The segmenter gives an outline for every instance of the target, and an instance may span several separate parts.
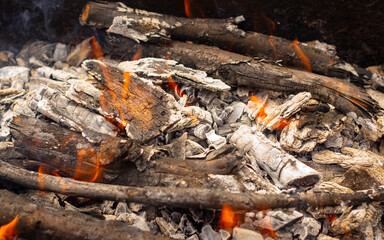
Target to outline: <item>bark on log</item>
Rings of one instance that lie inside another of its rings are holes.
[[[139,77],[135,73],[124,72],[108,63],[96,60],[88,60],[83,62],[82,66],[90,75],[95,77],[104,87],[100,99],[101,107],[107,117],[113,118],[124,125],[128,137],[139,142],[144,142],[152,138],[157,136],[175,123],[180,120],[181,116],[178,105],[174,98],[159,87],[146,80]]]
[[[349,77],[356,81],[367,83],[374,83],[384,86],[384,78],[367,70],[352,65],[344,62],[336,55],[336,51],[331,47],[317,42],[305,43],[293,42],[282,38],[254,32],[245,32],[237,27],[237,24],[245,20],[242,16],[236,18],[222,19],[193,19],[178,17],[139,10],[130,8],[118,3],[101,3],[89,2],[85,7],[80,18],[80,24],[108,28],[110,32],[117,33],[123,33],[126,37],[130,37],[137,41],[156,41],[156,39],[163,37],[171,37],[172,39],[186,41],[186,40],[193,41],[200,43],[216,45],[222,49],[233,51],[242,54],[275,60],[283,60],[284,65],[293,66],[300,69],[310,70],[329,76],[343,78]]]
[[[311,92],[312,96],[329,103],[333,105],[344,113],[355,112],[360,116],[365,117],[377,112],[380,109],[376,102],[361,89],[342,80],[319,75],[307,72],[276,66],[258,61],[252,59],[252,58],[218,49],[213,47],[174,41],[160,45],[146,43],[141,45],[143,49],[143,57],[148,57],[169,58],[177,61],[188,67],[194,68],[205,71],[213,77],[219,78],[229,85],[236,86],[244,86],[269,89],[274,91],[297,92],[295,93],[304,91]],[[103,50],[113,56],[133,56],[139,45],[130,39],[115,35],[108,34],[101,31],[99,35]]]
[[[38,173],[18,168],[0,160],[0,179],[16,183],[28,188],[39,189],[46,191],[58,192],[66,195],[83,197],[95,199],[105,199],[105,200],[138,202],[158,206],[178,207],[182,208],[221,209],[224,204],[228,204],[235,209],[242,210],[261,210],[279,208],[287,208],[301,206],[315,206],[319,207],[340,205],[343,202],[354,205],[359,205],[363,202],[369,202],[373,201],[384,202],[384,191],[379,187],[379,191],[371,190],[359,191],[352,193],[338,193],[315,191],[304,192],[295,194],[264,194],[248,192],[246,193],[237,193],[204,189],[188,188],[146,187],[141,188],[97,183],[82,182],[67,178],[61,178],[49,175],[45,175],[40,176],[40,182],[43,181],[43,188],[40,188]]]
[[[86,141],[80,134],[47,122],[22,115],[20,115],[11,122],[10,126],[16,149],[30,159],[34,159],[46,164],[50,168],[67,176],[73,176],[80,171],[85,171],[90,170],[89,175],[96,174],[97,166],[103,166],[118,160],[129,159],[133,160],[139,157],[142,149],[134,143],[130,139],[112,138],[103,141],[99,144],[92,144]]]
[[[169,239],[162,236],[155,236],[148,232],[143,231],[119,221],[108,221],[97,219],[85,214],[75,211],[61,210],[55,207],[44,206],[31,202],[20,196],[6,190],[0,190],[0,216],[0,226],[9,223],[17,215],[19,219],[16,228],[20,233],[20,237],[27,239],[108,239],[114,240],[129,239]]]

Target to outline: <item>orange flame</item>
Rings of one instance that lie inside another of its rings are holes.
[[[204,14],[201,8],[200,7],[195,5],[192,0],[184,0],[185,12],[187,17],[191,18],[195,18],[197,16],[193,14],[193,10],[192,9],[198,10],[200,15],[199,17],[201,18],[205,18]]]
[[[219,226],[221,229],[230,230],[237,226],[238,222],[238,218],[233,210],[229,205],[225,204],[222,206],[222,210],[219,222]]]
[[[62,187],[62,191],[64,191],[69,188],[70,185],[61,180],[63,180],[63,179],[56,171],[52,170],[48,170],[44,169],[47,167],[43,164],[39,166],[38,171],[38,181],[39,189],[42,190],[44,189],[43,176],[45,174],[47,174],[55,176],[59,178],[60,178],[60,185]],[[43,194],[46,192],[42,192]]]
[[[267,100],[262,100],[252,94],[250,98],[250,102],[248,104],[248,108],[254,109],[258,110],[257,111],[255,115],[255,120],[264,125],[268,125],[274,118],[270,116],[266,113],[266,106]],[[282,129],[288,125],[291,121],[291,119],[289,119],[281,118],[272,125],[271,127],[275,129]]]
[[[307,56],[303,53],[299,46],[299,43],[297,37],[290,46],[290,47],[294,49],[294,50],[299,56],[305,69],[309,72],[312,72],[312,70],[311,66],[310,61]]]
[[[111,94],[114,105],[118,111],[120,115],[121,121],[124,127],[127,123],[124,118],[121,108],[120,104],[117,100],[116,97],[116,93],[112,90],[113,88],[113,83],[111,78],[106,68],[102,66],[102,70],[104,74],[107,84],[110,94]],[[102,60],[100,61],[104,61],[104,56],[102,50],[95,37],[92,37],[92,47],[96,58]],[[106,108],[106,99],[103,95],[100,99],[100,104],[103,110],[107,109]]]
[[[0,227],[0,239],[3,240],[11,240],[16,239],[19,234],[16,230],[16,226],[19,219],[17,214],[16,217],[9,223]]]
[[[82,21],[86,21],[86,20],[88,17],[89,12],[90,8],[89,4],[87,4],[84,11],[81,15],[81,17]]]
[[[139,60],[141,58],[142,54],[142,49],[141,45],[139,45],[134,55],[131,60],[132,61]]]
[[[77,165],[73,179],[78,180],[92,182],[96,181],[100,174],[102,169],[102,167],[100,164],[100,160],[101,160],[99,156],[96,156],[96,153],[91,149],[87,149],[85,148],[80,150],[77,154],[78,160]],[[94,165],[88,162],[92,162],[96,160],[96,164]]]

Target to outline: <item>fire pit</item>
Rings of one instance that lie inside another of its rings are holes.
[[[181,6],[176,4],[173,12],[160,8],[154,2],[151,9],[141,3],[103,2],[79,2],[73,5],[58,1],[56,6],[37,0],[32,7],[4,2],[18,17],[3,14],[4,23],[13,18],[20,19],[19,29],[38,22],[36,30],[44,32],[40,38],[11,42],[14,32],[9,25],[1,24],[1,28],[9,31],[9,38],[1,38],[0,65],[0,216],[0,238],[43,239],[271,239],[380,239],[382,235],[382,203],[384,199],[383,140],[384,127],[383,110],[383,96],[384,78],[381,65],[365,68],[356,64],[368,58],[361,49],[342,50],[339,56],[335,46],[317,40],[337,41],[326,34],[303,43],[278,28],[270,14],[260,10],[251,14],[245,6],[255,6],[238,1],[239,10],[234,12],[229,3],[215,4],[186,0]],[[314,26],[326,32],[330,30],[305,14],[307,27]],[[66,19],[76,15],[61,27],[56,27],[58,19]],[[42,12],[43,19],[33,18],[34,10]],[[383,59],[382,49],[377,48],[378,59]],[[277,9],[274,16],[281,17],[281,10]],[[366,6],[369,13],[376,3]],[[30,32],[19,33],[28,37]]]

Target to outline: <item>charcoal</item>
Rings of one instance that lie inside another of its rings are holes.
[[[23,67],[11,66],[6,67],[0,68],[0,89],[4,89],[9,88],[16,90],[23,90],[26,83],[29,82],[29,76],[30,72],[29,68]]]
[[[53,60],[56,62],[63,62],[65,61],[68,54],[68,50],[66,45],[61,43],[57,43],[54,50],[53,56]]]
[[[186,236],[190,236],[198,232],[197,231],[197,230],[193,223],[188,217],[186,214],[183,214],[181,217],[179,225],[179,227],[183,232]]]

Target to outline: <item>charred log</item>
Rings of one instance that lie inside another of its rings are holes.
[[[47,165],[52,170],[58,171],[66,176],[75,176],[77,170],[86,171],[87,168],[92,176],[97,169],[97,166],[103,166],[115,161],[125,159],[129,159],[133,160],[139,157],[142,152],[140,147],[139,147],[129,139],[123,139],[115,137],[103,141],[99,144],[92,144],[87,141],[80,134],[50,123],[38,119],[21,115],[13,119],[10,125],[12,135],[15,141],[15,146],[17,150],[29,158],[36,160]]]
[[[186,40],[215,45],[225,50],[229,49],[235,52],[242,54],[275,60],[282,60],[285,65],[307,70],[334,77],[345,78],[349,77],[354,80],[365,83],[383,85],[384,79],[378,75],[364,69],[349,64],[342,61],[336,54],[335,48],[318,42],[300,43],[296,41],[292,42],[282,38],[254,32],[246,32],[240,29],[236,25],[245,20],[242,16],[226,19],[193,19],[178,17],[150,12],[129,8],[120,3],[101,3],[89,2],[85,7],[80,18],[80,23],[84,25],[88,25],[101,28],[109,28],[108,31],[126,36],[138,41],[156,41],[160,38],[170,37],[176,40]]]
[[[244,86],[268,89],[276,91],[293,92],[300,92],[304,91],[311,92],[312,96],[329,103],[333,105],[344,113],[355,112],[360,116],[365,117],[377,112],[379,108],[376,102],[361,89],[353,85],[339,79],[331,78],[307,72],[276,66],[258,61],[252,59],[252,58],[207,46],[174,41],[164,44],[142,44],[143,52],[143,57],[155,57],[164,58],[168,57],[179,62],[189,67],[205,71],[211,76],[216,77],[233,86]],[[122,52],[126,56],[133,56],[139,45],[132,40],[115,35],[107,34],[100,31],[100,40],[104,51],[116,56],[122,56]]]
[[[133,227],[129,226],[125,223],[117,221],[106,221],[95,218],[79,212],[59,209],[55,207],[45,206],[29,201],[21,196],[6,190],[0,190],[0,200],[2,203],[0,207],[0,215],[1,213],[0,225],[6,224],[18,215],[17,230],[21,233],[20,237],[42,239],[125,239],[129,238],[136,239],[169,239],[162,236],[156,236]]]

